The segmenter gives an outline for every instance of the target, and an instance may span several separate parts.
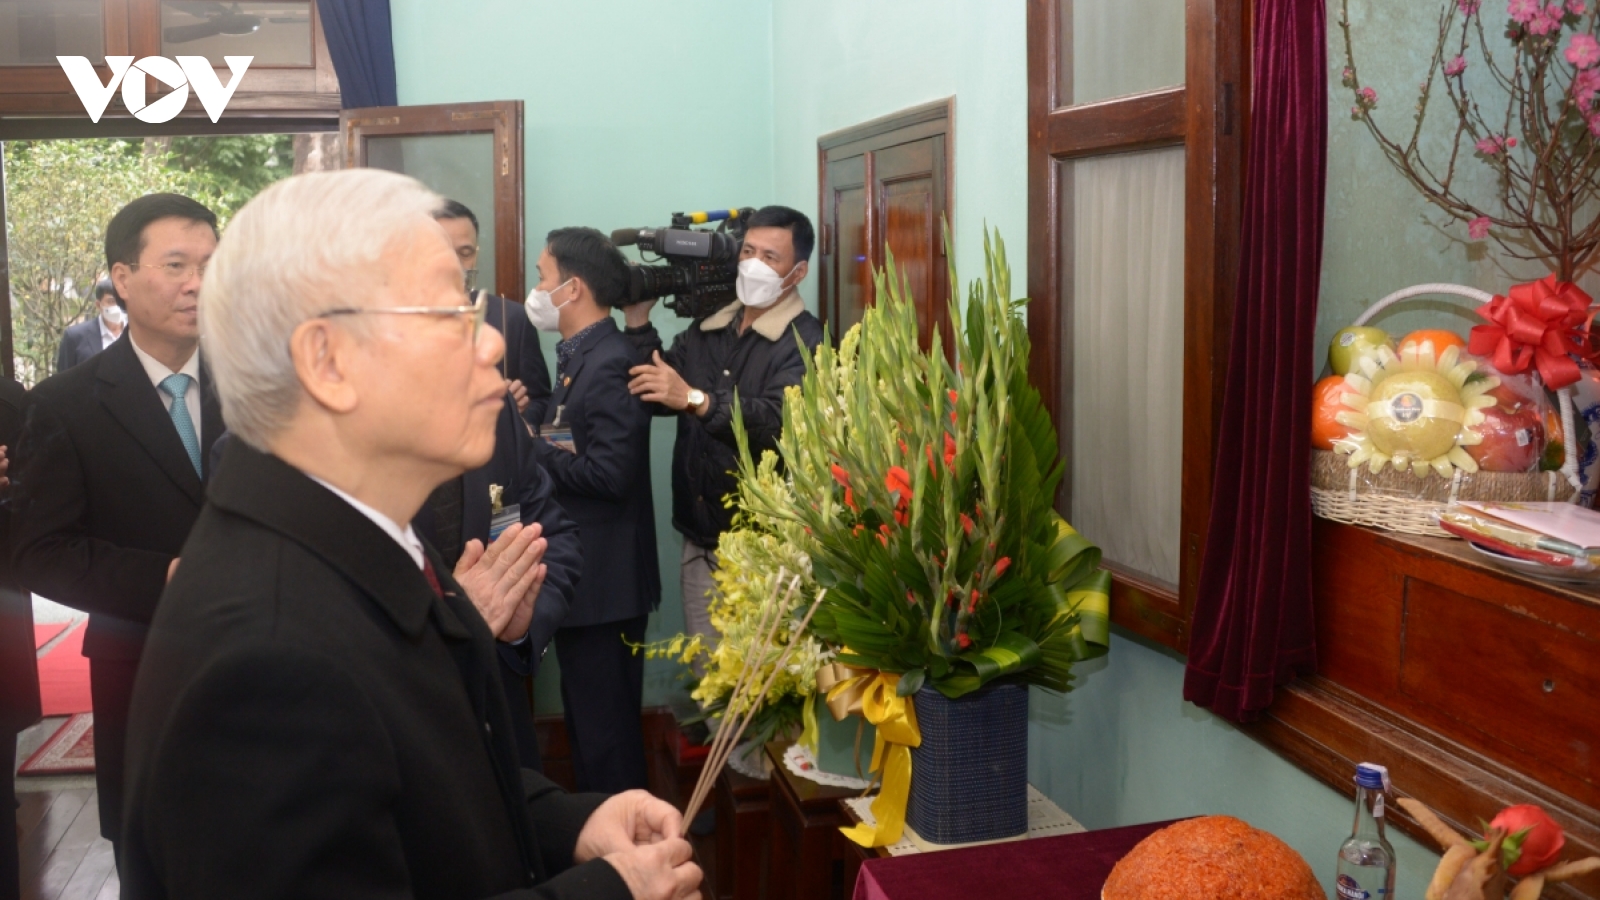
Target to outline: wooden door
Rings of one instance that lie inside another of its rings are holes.
[[[819,141],[821,249],[821,315],[835,340],[858,320],[873,300],[873,275],[893,256],[899,278],[908,283],[918,317],[923,347],[929,346],[934,328],[942,330],[947,351],[951,332],[948,311],[949,287],[942,228],[951,211],[950,184],[951,100],[944,100],[826,136]]]
[[[464,203],[478,217],[480,242],[478,286],[519,303],[524,296],[523,103],[519,100],[355,109],[344,110],[341,119],[347,166],[382,168],[413,176],[445,197]]]

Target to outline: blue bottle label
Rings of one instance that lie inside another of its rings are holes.
[[[1364,889],[1355,879],[1346,874],[1340,874],[1337,879],[1336,890],[1339,900],[1371,900],[1372,894]]]

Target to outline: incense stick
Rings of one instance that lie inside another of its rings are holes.
[[[796,638],[788,643],[761,689],[751,699],[749,709],[740,722],[737,730],[719,758],[715,759],[708,758],[707,763],[701,774],[701,781],[705,786],[705,790],[697,790],[698,799],[691,802],[683,821],[687,823],[692,821],[706,795],[740,739],[778,676],[783,670],[799,639],[804,633],[826,592],[820,590],[795,632]]]
[[[688,808],[700,806],[710,787],[703,774],[712,761],[721,755],[723,748],[733,731],[732,722],[735,718],[736,705],[766,656],[779,626],[799,584],[798,575],[790,581],[789,589],[780,600],[778,593],[782,589],[783,579],[787,572],[780,568],[773,592],[761,610],[751,637],[752,643],[746,652],[746,665],[742,666],[729,698],[707,757],[707,762],[692,794]]]

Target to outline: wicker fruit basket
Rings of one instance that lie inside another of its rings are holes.
[[[1452,477],[1424,476],[1389,468],[1375,475],[1365,465],[1351,469],[1346,456],[1334,452],[1314,450],[1311,477],[1312,513],[1325,519],[1420,535],[1453,538],[1436,524],[1436,513],[1461,501],[1574,501],[1582,484],[1578,472],[1578,453],[1573,445],[1574,417],[1570,388],[1556,391],[1563,431],[1564,459],[1562,470],[1521,473],[1485,472],[1467,473],[1457,469]],[[1390,294],[1365,311],[1352,325],[1364,325],[1378,313],[1396,303],[1417,297],[1441,295],[1471,300],[1480,305],[1492,301],[1492,295],[1470,287],[1436,283],[1415,286]]]

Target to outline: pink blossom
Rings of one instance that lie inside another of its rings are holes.
[[[1476,241],[1485,239],[1488,235],[1491,222],[1488,216],[1481,216],[1469,221],[1468,226],[1469,236],[1472,240]]]
[[[1566,6],[1569,13],[1575,16],[1581,16],[1585,14],[1586,10],[1586,4],[1585,0],[1568,0]]]
[[[1559,3],[1552,3],[1541,12],[1537,12],[1526,21],[1525,25],[1530,35],[1541,36],[1559,33],[1562,20],[1565,15],[1565,8]],[[1533,4],[1537,8],[1537,1]]]
[[[1463,56],[1458,55],[1445,64],[1444,74],[1451,77],[1461,75],[1467,67],[1467,62]]]
[[[1515,138],[1508,139],[1499,135],[1490,135],[1476,142],[1475,148],[1478,153],[1487,156],[1498,156],[1504,153],[1509,147],[1515,147]]]
[[[1592,35],[1584,33],[1573,34],[1564,53],[1565,57],[1571,64],[1580,69],[1588,69],[1600,62],[1600,43]]]
[[[1372,87],[1364,87],[1357,92],[1357,96],[1360,103],[1364,106],[1368,108],[1374,107],[1377,103],[1378,99],[1377,92]]]
[[[1590,107],[1595,97],[1600,91],[1600,68],[1589,68],[1578,72],[1572,84],[1572,92],[1575,101],[1582,110]]]
[[[1589,132],[1595,137],[1600,138],[1600,113],[1591,113],[1587,119],[1587,124]]]
[[[1521,24],[1527,24],[1535,18],[1542,18],[1543,7],[1539,0],[1509,0],[1508,12],[1512,20]]]

